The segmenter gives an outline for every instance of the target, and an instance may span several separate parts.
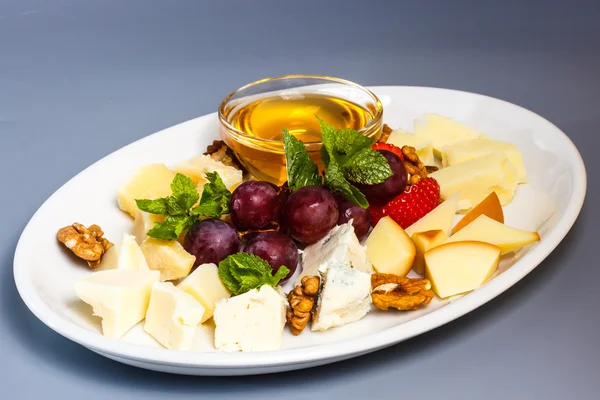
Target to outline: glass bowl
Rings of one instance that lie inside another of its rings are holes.
[[[303,107],[313,99],[324,99],[347,105],[346,109],[362,115],[360,119],[352,119],[358,126],[354,126],[360,133],[377,141],[382,133],[383,107],[376,95],[369,90],[355,83],[338,78],[313,75],[288,75],[259,80],[244,86],[228,95],[221,103],[218,111],[221,137],[236,154],[242,164],[256,179],[270,181],[277,184],[281,184],[286,181],[285,160],[280,131],[278,133],[243,128],[249,124],[240,124],[240,116],[265,99],[281,102],[290,100],[306,99]],[[297,136],[291,128],[290,131],[302,140],[312,159],[321,167],[319,151],[323,144],[314,131],[311,135]],[[294,113],[289,113],[289,119],[278,112],[273,118],[277,117],[276,123],[280,123],[286,127],[297,126],[299,121],[294,119]],[[315,114],[319,115],[319,106],[315,104]],[[335,122],[322,118],[339,129]],[[268,124],[274,121],[261,121]],[[306,110],[297,110],[300,114]],[[307,121],[305,112],[305,118],[301,123]]]

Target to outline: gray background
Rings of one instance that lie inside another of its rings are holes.
[[[0,229],[0,399],[56,398],[172,398],[319,399],[333,396],[349,399],[379,398],[520,399],[598,398],[600,391],[600,311],[597,224],[599,220],[598,156],[600,117],[600,9],[598,1],[470,1],[214,1],[151,1],[0,0],[0,207],[2,214]],[[124,145],[179,122],[215,111],[220,100],[232,89],[259,78],[290,73],[317,73],[343,77],[368,85],[396,84],[438,86],[487,94],[522,105],[548,118],[566,132],[580,149],[588,168],[589,190],[582,214],[568,237],[539,268],[499,298],[451,324],[391,348],[345,362],[303,371],[261,377],[211,378],[172,376],[128,367],[100,357],[52,332],[34,318],[19,298],[13,283],[12,264],[15,244],[28,219],[52,192],[83,168]]]

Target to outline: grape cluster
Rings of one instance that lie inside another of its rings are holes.
[[[299,263],[299,254],[297,244],[306,245],[314,243],[325,237],[334,226],[352,221],[356,235],[360,240],[366,236],[371,226],[371,219],[369,211],[346,199],[339,193],[332,193],[325,188],[318,186],[306,186],[292,192],[285,186],[279,187],[269,182],[261,181],[248,181],[241,184],[232,192],[230,206],[232,224],[221,220],[211,219],[196,222],[189,231],[184,241],[184,248],[190,253],[196,256],[196,266],[205,263],[218,263],[230,255],[242,251],[258,256],[270,263],[274,273],[284,264],[290,271],[287,280],[293,274]],[[378,150],[387,160],[394,174],[381,183],[373,185],[355,185],[372,204],[385,204],[403,191],[407,182],[407,172],[401,159],[392,152],[385,150]],[[247,242],[243,247],[237,232],[251,233]],[[278,232],[273,227],[280,227]]]

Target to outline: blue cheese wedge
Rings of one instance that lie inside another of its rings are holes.
[[[234,352],[268,351],[282,349],[283,333],[286,320],[287,301],[283,295],[271,286],[265,285],[258,289],[252,290],[244,294],[220,300],[216,303],[213,318],[216,326],[215,331],[215,346],[219,351]]]
[[[311,328],[312,331],[324,331],[331,328],[348,324],[360,320],[367,314],[370,309],[371,301],[371,274],[360,270],[349,268],[343,264],[336,264],[330,266],[321,276],[323,284],[318,300]]]
[[[369,273],[373,273],[373,268],[367,257],[366,248],[361,245],[355,233],[351,220],[347,223],[335,227],[322,239],[316,243],[306,247],[302,255],[303,271],[297,279],[299,285],[303,276],[316,276],[320,273],[324,273],[330,265],[344,265],[350,268]]]

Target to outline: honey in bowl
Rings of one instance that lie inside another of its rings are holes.
[[[230,122],[235,128],[254,137],[270,140],[282,140],[282,127],[286,128],[289,132],[305,143],[317,142],[321,140],[320,125],[315,115],[332,125],[337,129],[344,128],[359,130],[368,124],[373,118],[373,112],[342,98],[314,93],[307,94],[290,98],[278,96],[263,98],[246,105],[231,117]]]
[[[268,79],[248,85],[229,95],[223,102],[219,110],[222,138],[236,153],[240,161],[256,179],[267,180],[279,185],[287,180],[282,138],[282,127],[286,129],[304,143],[312,159],[320,166],[321,133],[318,117],[336,128],[354,129],[376,140],[381,134],[382,107],[376,96],[369,91],[353,83],[335,78],[302,75]]]

